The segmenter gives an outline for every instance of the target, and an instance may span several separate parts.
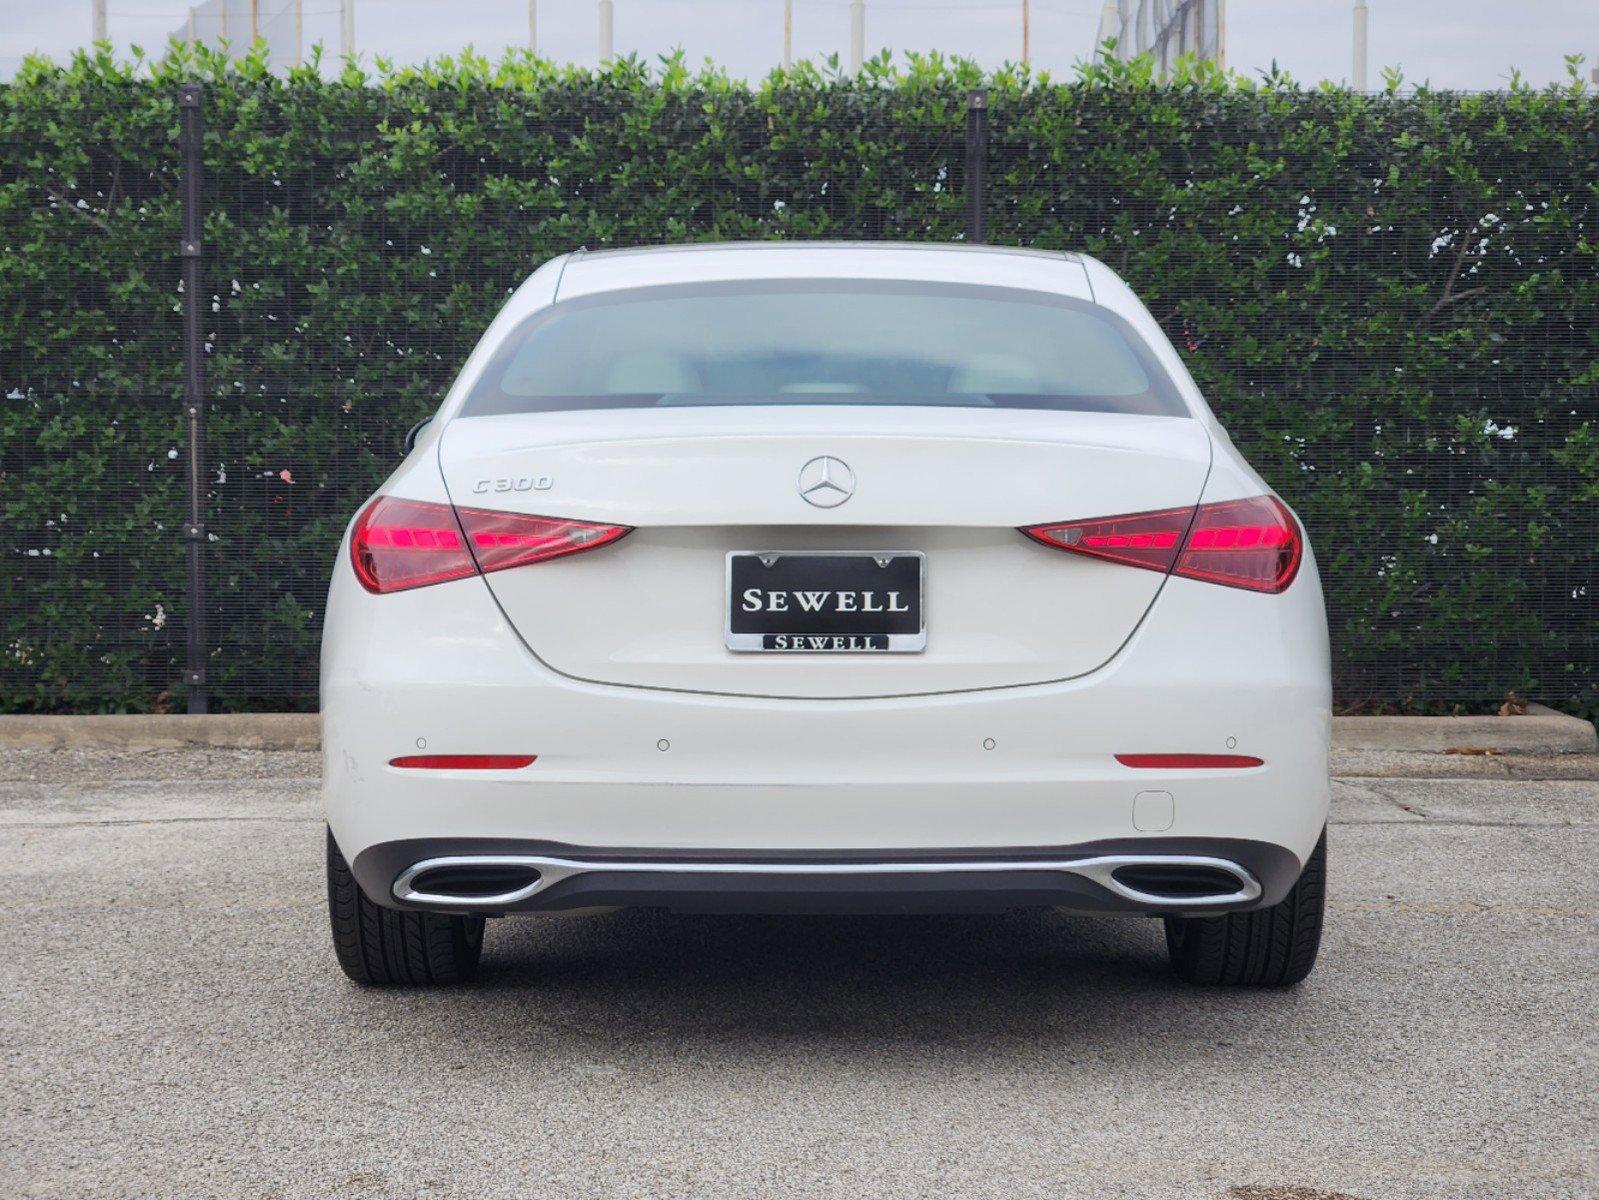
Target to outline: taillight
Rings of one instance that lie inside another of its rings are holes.
[[[466,549],[464,535],[452,506],[380,496],[371,502],[358,517],[351,534],[351,557],[356,576],[367,590],[374,593],[392,592],[466,577],[476,573],[474,562]]]
[[[456,510],[468,538],[468,543],[480,569],[485,573],[531,564],[599,547],[616,541],[630,532],[631,527],[465,508]]]
[[[1242,500],[1073,522],[1053,523],[1023,528],[1022,532],[1046,545],[1085,555],[1200,580],[1267,593],[1284,591],[1295,577],[1303,555],[1303,540],[1298,526],[1286,507],[1274,496],[1260,496]]]
[[[1303,555],[1303,539],[1297,523],[1280,500],[1270,495],[1200,506],[1174,571],[1177,575],[1267,593],[1279,593],[1286,589],[1295,577]]]
[[[1176,559],[1179,545],[1194,515],[1192,507],[1135,514],[1073,523],[1049,524],[1025,528],[1021,531],[1046,545],[1112,561],[1167,572]]]
[[[351,534],[351,560],[358,579],[369,592],[388,593],[539,562],[608,544],[631,532],[630,527],[599,524],[468,508],[454,509],[450,505],[381,496],[373,500],[358,517]]]

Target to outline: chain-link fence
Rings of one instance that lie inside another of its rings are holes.
[[[326,576],[345,521],[398,461],[404,430],[434,407],[495,309],[540,261],[573,248],[765,237],[989,242],[1093,252],[1130,280],[1172,338],[1245,455],[1302,515],[1323,566],[1341,705],[1482,708],[1511,690],[1558,703],[1592,703],[1599,623],[1592,587],[1599,530],[1599,452],[1595,104],[1584,96],[1418,96],[1001,86],[978,108],[956,70],[895,85],[816,81],[764,88],[557,75],[509,86],[453,78],[382,87],[230,78],[205,87],[198,260],[184,258],[179,88],[146,82],[4,89],[0,173],[0,381],[5,391],[0,471],[11,581],[0,583],[3,709],[182,708],[186,667],[213,707],[312,708]],[[200,627],[189,620],[186,544],[189,440],[184,373],[184,304],[192,304],[202,378],[188,405],[204,409],[194,536],[206,582]],[[199,291],[180,286],[186,260],[199,266]],[[195,661],[186,664],[185,634],[203,627]]]

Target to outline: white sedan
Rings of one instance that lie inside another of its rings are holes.
[[[1240,456],[1147,309],[1107,266],[1079,254],[929,245],[766,243],[569,254],[537,270],[503,307],[399,468],[353,519],[337,561],[326,611],[322,671],[330,910],[339,964],[362,984],[435,984],[465,979],[479,963],[486,917],[634,905],[727,912],[971,912],[1048,905],[1079,912],[1163,916],[1174,970],[1193,983],[1287,986],[1311,970],[1322,925],[1330,697],[1327,631],[1317,570],[1298,520]]]

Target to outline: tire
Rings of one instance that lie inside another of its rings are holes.
[[[363,986],[435,986],[464,982],[474,974],[480,959],[485,926],[484,918],[387,909],[374,903],[361,889],[328,830],[326,852],[329,910],[334,948],[340,967],[350,979]]]
[[[1285,987],[1299,983],[1310,973],[1317,956],[1323,925],[1326,865],[1325,830],[1300,876],[1283,901],[1269,908],[1210,917],[1167,917],[1164,924],[1173,972],[1191,984],[1218,986]]]

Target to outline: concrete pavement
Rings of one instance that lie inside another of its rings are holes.
[[[997,918],[690,918],[641,913],[491,924],[480,982],[438,993],[359,991],[332,963],[323,908],[316,755],[218,750],[150,753],[10,751],[0,756],[1,909],[7,933],[0,969],[0,1196],[457,1197],[1214,1197],[1220,1200],[1404,1200],[1409,1197],[1591,1197],[1599,1188],[1599,1031],[1599,760],[1342,755],[1330,838],[1332,899],[1322,961],[1306,985],[1286,993],[1194,991],[1167,976],[1158,922],[1026,914]]]

